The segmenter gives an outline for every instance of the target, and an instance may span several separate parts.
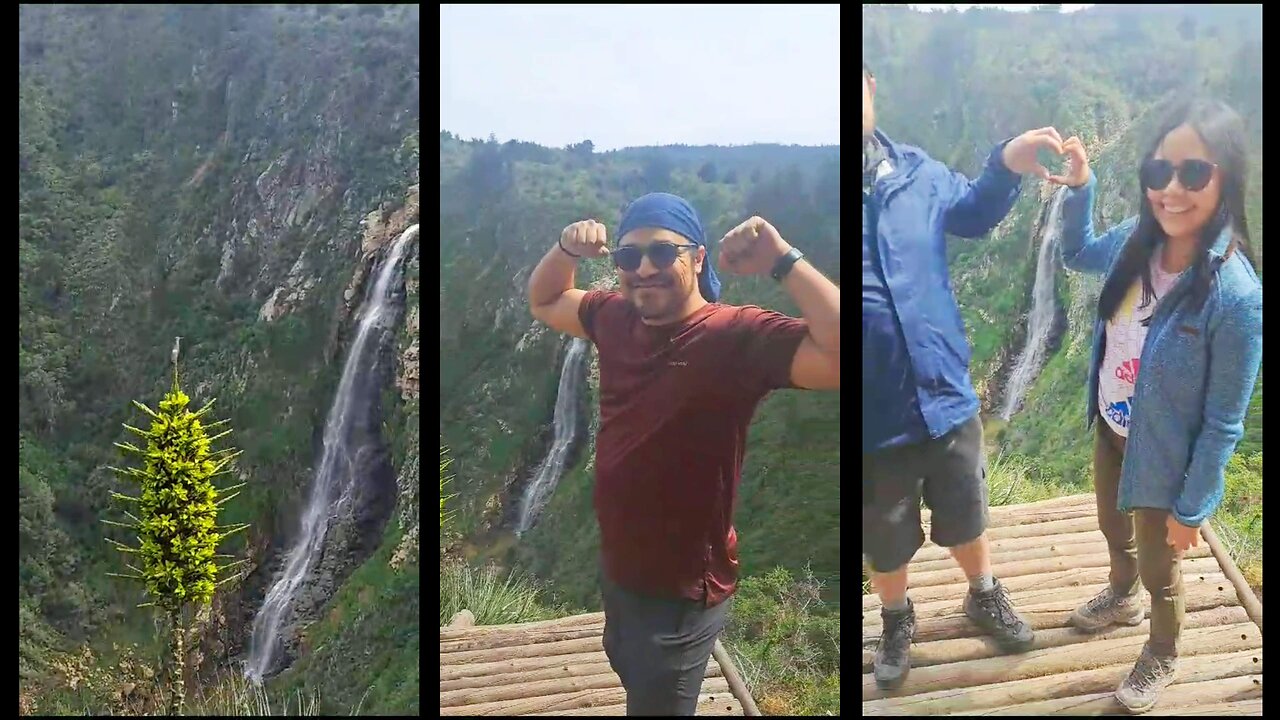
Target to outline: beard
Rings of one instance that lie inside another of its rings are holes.
[[[664,319],[675,314],[684,306],[689,294],[679,283],[673,280],[668,280],[664,284],[654,287],[631,287],[628,292],[628,298],[642,318],[649,320],[659,320]]]

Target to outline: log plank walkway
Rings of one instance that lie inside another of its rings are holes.
[[[876,688],[870,666],[881,630],[880,603],[876,594],[863,595],[862,711],[864,715],[1124,715],[1112,694],[1133,665],[1149,632],[1149,618],[1137,627],[1116,627],[1095,635],[1081,634],[1066,624],[1070,612],[1098,592],[1107,581],[1109,561],[1105,540],[1097,526],[1093,494],[1068,496],[1034,503],[991,508],[989,529],[995,574],[1009,590],[1015,606],[1036,629],[1036,640],[1031,652],[1004,656],[963,615],[961,607],[967,587],[963,574],[946,550],[927,541],[909,564],[909,593],[916,607],[917,627],[912,649],[912,669],[903,688],[887,693]],[[1211,529],[1202,528],[1202,543],[1185,554],[1182,567],[1187,602],[1178,673],[1149,715],[1262,715],[1262,651],[1261,606]]]
[[[474,618],[466,609],[454,617],[449,626],[440,628],[441,716],[519,715],[536,716],[625,716],[625,693],[620,680],[610,667],[602,645],[604,618],[603,612],[579,615],[547,621],[494,626],[473,626]],[[701,688],[696,714],[700,716],[739,716],[760,714],[731,660],[718,639]]]

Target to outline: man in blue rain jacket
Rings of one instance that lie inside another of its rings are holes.
[[[986,532],[987,492],[978,399],[969,377],[969,348],[947,268],[946,234],[974,239],[989,232],[1007,215],[1019,195],[1021,174],[1049,175],[1035,157],[1041,148],[1062,155],[1062,140],[1053,128],[1034,130],[999,144],[989,155],[981,176],[975,182],[935,161],[918,148],[896,143],[874,126],[875,78],[863,63],[863,434],[863,554],[881,602],[882,632],[873,667],[877,684],[886,689],[901,687],[909,670],[909,648],[916,621],[907,590],[907,564],[924,542],[920,509],[922,499],[931,509],[930,538],[939,546],[948,547],[970,581],[964,613],[1007,653],[1029,650],[1035,637],[1029,624],[1012,607],[1006,590],[993,575]]]

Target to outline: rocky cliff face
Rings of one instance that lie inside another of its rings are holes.
[[[248,577],[219,594],[204,633],[205,668],[222,665],[242,652],[252,614],[290,533],[312,472],[319,435],[349,343],[352,319],[380,250],[409,224],[418,222],[418,27],[416,6],[316,8],[292,6],[134,8],[122,10],[27,5],[23,11],[21,75],[45,105],[48,138],[24,144],[24,162],[68,165],[94,158],[104,195],[120,208],[102,234],[107,256],[121,258],[120,288],[105,296],[94,338],[113,343],[98,352],[133,370],[102,390],[104,408],[151,396],[162,383],[171,335],[183,335],[184,380],[197,401],[216,396],[245,452],[238,467],[246,493],[226,507],[230,519],[254,524],[228,551],[249,557]],[[405,264],[405,303],[382,377],[387,473],[367,499],[384,519],[398,509],[395,533],[361,519],[334,528],[336,546],[349,548],[326,559],[325,580],[308,601],[308,620],[318,617],[351,572],[387,542],[403,572],[416,572],[418,264],[416,245]],[[163,357],[118,355],[140,351],[168,335]],[[117,428],[123,417],[88,418],[95,426]],[[72,367],[72,377],[102,371]],[[77,291],[89,302],[98,290]],[[79,277],[71,254],[69,276]]]

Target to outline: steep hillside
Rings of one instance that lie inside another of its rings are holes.
[[[132,398],[152,402],[165,386],[173,336],[182,336],[183,380],[196,403],[215,396],[244,454],[237,466],[244,493],[224,508],[225,521],[253,523],[223,551],[250,558],[248,577],[216,596],[197,662],[201,678],[239,669],[254,614],[293,537],[369,276],[397,235],[418,219],[418,15],[416,6],[23,6],[20,12],[20,691],[43,697],[38,713],[83,706],[58,692],[51,662],[60,653],[87,643],[106,662],[127,642],[154,654],[158,638],[135,587],[103,574],[121,567],[106,550],[99,518],[108,517],[107,492],[124,489],[107,470]],[[287,634],[292,669],[268,687],[320,689],[323,711],[349,713],[372,686],[361,712],[417,713],[418,257],[415,243],[403,267],[404,288],[380,380],[380,442],[386,478],[371,503],[377,515],[336,522],[329,542],[337,542]]]
[[[451,450],[456,523],[469,557],[494,559],[530,571],[547,583],[552,594],[573,607],[598,609],[595,563],[597,532],[591,502],[593,438],[599,420],[594,352],[590,357],[579,439],[541,521],[517,543],[510,530],[520,492],[549,447],[552,412],[566,340],[530,317],[524,296],[530,271],[568,223],[591,216],[615,229],[626,201],[656,188],[684,195],[699,210],[709,237],[716,238],[754,212],[768,218],[832,278],[839,282],[838,148],[643,148],[596,155],[587,143],[556,151],[525,143],[465,142],[441,133],[440,442]],[[779,564],[797,571],[811,562],[815,576],[828,582],[829,598],[839,601],[839,394],[779,391],[765,401],[751,429],[737,518],[744,574],[759,574]],[[798,315],[798,311],[772,281],[725,277],[724,302],[759,305]],[[578,287],[608,287],[616,276],[611,264],[587,261],[579,270]]]
[[[1136,169],[1166,101],[1196,93],[1222,99],[1242,114],[1248,124],[1250,168],[1245,208],[1259,274],[1263,247],[1263,148],[1261,6],[1163,6],[1157,9],[1101,6],[1061,16],[1055,12],[1010,13],[991,10],[922,13],[892,6],[864,6],[862,54],[877,78],[877,125],[897,140],[922,147],[935,158],[973,177],[995,143],[1027,130],[1050,125],[1085,142],[1099,186],[1094,225],[1104,229],[1136,213],[1140,197]],[[1021,408],[1007,424],[992,416],[1004,399],[1007,378],[1025,341],[1039,242],[1047,212],[1049,188],[1029,179],[1013,212],[988,236],[976,241],[951,240],[950,272],[972,346],[971,372],[982,399],[991,454],[1027,458],[1045,484],[1090,488],[1092,437],[1084,431],[1085,377],[1100,280],[1063,270],[1059,259],[1055,276],[1057,310],[1046,364],[1033,383]],[[1261,585],[1261,518],[1246,509],[1261,501],[1262,382],[1259,377],[1234,471],[1228,473],[1228,500],[1219,519],[1242,533],[1238,558],[1242,565],[1256,565],[1256,584]]]

